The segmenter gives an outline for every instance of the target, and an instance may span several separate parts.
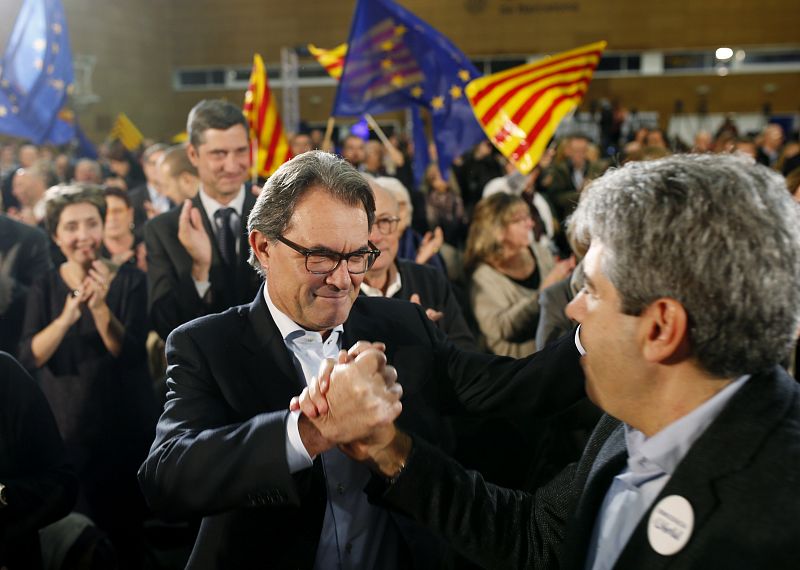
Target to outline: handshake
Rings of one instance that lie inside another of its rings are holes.
[[[384,344],[360,341],[348,351],[341,350],[336,362],[330,359],[322,363],[318,376],[313,378],[299,396],[292,398],[289,410],[302,412],[298,426],[304,444],[311,456],[336,446],[355,460],[371,462],[372,467],[388,477],[394,476],[403,468],[411,446],[410,438],[395,428],[394,421],[402,411],[402,387],[397,382],[397,371],[387,363]]]

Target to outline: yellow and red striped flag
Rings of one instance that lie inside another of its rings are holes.
[[[580,104],[607,43],[601,41],[494,74],[475,79],[467,85],[466,92],[474,113],[485,132],[494,145],[525,174],[533,170],[562,119]]]
[[[251,169],[259,176],[266,177],[272,174],[277,168],[291,157],[291,152],[284,131],[274,96],[269,87],[265,68],[263,60],[259,54],[255,54],[253,66],[247,91],[245,95],[243,111],[250,127],[251,144],[254,139],[258,154]]]
[[[348,47],[347,43],[344,43],[331,49],[318,48],[312,44],[308,44],[309,51],[319,63],[328,73],[334,79],[339,80],[341,77]]]

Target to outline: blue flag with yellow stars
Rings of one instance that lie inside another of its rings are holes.
[[[0,133],[30,139],[38,144],[49,142],[60,144],[69,141],[74,135],[74,122],[66,121],[59,114],[67,100],[67,91],[73,83],[72,59],[63,7],[60,0],[24,0],[0,63]]]
[[[352,116],[367,113],[376,114],[419,105],[429,108],[440,169],[445,177],[454,158],[485,138],[464,93],[465,84],[481,75],[464,54],[439,32],[407,10],[390,0],[358,0],[348,42],[348,50],[334,105],[333,116]],[[424,148],[415,151],[426,152]]]

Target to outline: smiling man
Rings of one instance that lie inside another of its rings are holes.
[[[247,265],[247,239],[245,230],[247,217],[256,200],[245,187],[250,161],[247,123],[239,108],[223,100],[204,100],[197,104],[189,114],[187,124],[189,139],[187,154],[200,179],[200,190],[193,199],[187,199],[177,208],[153,218],[145,227],[145,239],[148,256],[149,312],[154,328],[164,340],[175,327],[192,319],[250,300],[258,289],[260,282]]]
[[[764,167],[730,155],[689,155],[627,165],[596,180],[585,192],[571,221],[577,237],[592,244],[584,261],[586,286],[568,306],[568,314],[582,324],[575,340],[581,351],[588,396],[605,411],[581,459],[535,493],[525,494],[493,486],[449,460],[419,438],[380,426],[365,445],[383,478],[372,499],[421,521],[482,566],[502,568],[622,569],[795,568],[800,557],[800,500],[796,491],[800,457],[800,387],[779,365],[796,341],[800,313],[800,212],[783,186],[782,178]],[[320,401],[313,386],[302,398],[302,409],[315,419]]]
[[[344,455],[332,442],[359,440],[376,427],[389,425],[400,411],[395,373],[403,378],[403,415],[398,424],[436,445],[449,449],[452,443],[443,423],[442,413],[517,414],[536,418],[563,410],[584,396],[577,350],[571,338],[555,344],[552,351],[522,361],[465,352],[454,346],[417,305],[401,300],[358,296],[359,287],[380,254],[369,237],[375,218],[375,201],[367,181],[343,159],[316,150],[298,156],[281,166],[269,179],[249,217],[250,263],[266,280],[252,303],[192,321],[176,329],[167,340],[170,391],[149,457],[140,470],[140,481],[151,506],[165,517],[204,517],[188,568],[393,568],[438,567],[445,553],[442,543],[421,527],[369,503],[363,489],[371,476],[368,468]],[[346,374],[362,371],[371,381],[369,387],[339,379],[330,391],[338,412],[319,423],[288,409],[289,400],[310,383],[326,359],[356,359]],[[339,353],[361,340],[384,343],[385,356],[362,345],[348,355]]]

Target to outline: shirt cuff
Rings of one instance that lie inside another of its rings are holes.
[[[193,279],[194,284],[197,292],[200,299],[203,299],[206,294],[211,286],[210,280],[204,281],[198,281]]]
[[[581,325],[578,325],[575,334],[574,340],[575,344],[580,356],[586,356],[586,351],[581,343],[580,338],[580,331]]]
[[[286,441],[286,455],[290,473],[293,474],[304,469],[310,468],[313,464],[313,460],[309,455],[303,444],[302,440],[299,433],[298,423],[300,412],[290,412],[287,418],[286,427],[287,434]]]

